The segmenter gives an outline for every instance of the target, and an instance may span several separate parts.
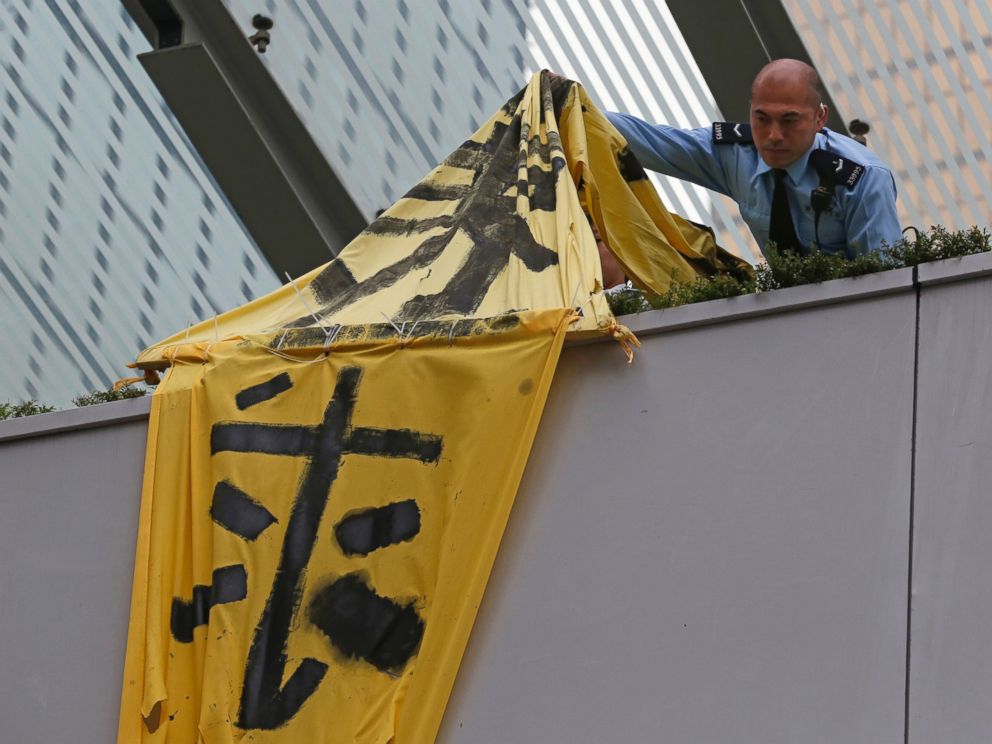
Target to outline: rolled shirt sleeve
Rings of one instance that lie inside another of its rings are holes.
[[[731,195],[726,170],[714,148],[711,130],[707,128],[684,130],[660,124],[651,124],[627,114],[607,112],[606,116],[627,141],[632,151],[644,167],[657,172],[694,183],[726,195]]]
[[[608,112],[606,116],[627,141],[642,166],[660,173],[694,183],[732,198],[737,202],[742,216],[763,251],[767,241],[773,191],[772,179],[766,175],[769,168],[759,157],[753,144],[714,144],[711,128],[684,130],[660,124],[651,124],[628,114]],[[897,243],[902,237],[896,206],[896,189],[891,170],[867,149],[850,139],[824,129],[819,133],[810,149],[822,148],[864,167],[864,172],[853,189],[841,186],[835,190],[835,207],[823,213],[817,229],[814,219],[810,195],[820,182],[816,171],[808,161],[809,154],[789,168],[793,184],[790,188],[790,209],[799,239],[807,245],[817,242],[825,253],[844,252],[851,256]]]

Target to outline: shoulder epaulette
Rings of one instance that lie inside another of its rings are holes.
[[[753,143],[750,125],[746,123],[724,122],[714,122],[712,125],[712,140],[714,144],[749,144]]]
[[[821,177],[829,179],[836,185],[844,186],[848,188],[853,188],[864,174],[866,167],[857,162],[833,152],[823,149],[816,149],[811,152],[809,159],[810,163]]]

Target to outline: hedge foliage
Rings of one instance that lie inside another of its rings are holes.
[[[72,403],[77,407],[83,407],[113,401],[145,396],[149,391],[143,386],[128,385],[116,390],[110,389],[102,391],[95,391],[75,397]],[[55,411],[57,407],[34,400],[29,400],[18,403],[8,401],[0,403],[0,421],[12,418],[28,416]]]
[[[987,229],[975,227],[952,232],[941,226],[935,226],[924,232],[916,232],[913,238],[904,240],[875,252],[851,257],[835,254],[827,254],[814,250],[803,256],[792,252],[780,253],[771,245],[766,250],[766,262],[755,267],[753,280],[743,281],[724,275],[709,278],[703,277],[687,283],[673,283],[668,291],[661,296],[645,295],[648,304],[655,309],[669,308],[687,304],[851,277],[918,265],[925,262],[965,256],[992,250],[992,237]],[[615,295],[607,297],[615,316],[638,311],[634,298],[622,296],[629,293],[620,293],[620,302]]]

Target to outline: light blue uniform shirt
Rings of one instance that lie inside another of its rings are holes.
[[[896,190],[891,170],[866,148],[848,137],[824,129],[816,135],[812,148],[786,169],[789,207],[798,238],[805,246],[815,245],[814,212],[810,203],[811,192],[819,185],[819,177],[808,159],[812,150],[820,148],[864,166],[864,172],[852,189],[840,183],[836,186],[831,208],[822,212],[819,221],[820,248],[825,253],[844,252],[850,256],[897,242],[902,236],[895,205]],[[760,248],[764,250],[768,240],[774,181],[772,170],[759,155],[754,145],[745,143],[714,143],[711,128],[684,130],[663,125],[652,125],[628,114],[607,113],[607,117],[627,140],[634,154],[645,168],[697,184],[733,198]]]

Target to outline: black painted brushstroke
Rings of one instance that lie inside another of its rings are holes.
[[[646,172],[630,148],[629,147],[622,150],[618,153],[618,160],[620,173],[626,182],[633,182],[647,179]]]
[[[464,143],[444,160],[443,164],[449,167],[478,171],[484,167],[491,153],[485,146],[485,143],[479,143],[469,140]]]
[[[556,132],[549,132],[544,144],[524,126],[518,113],[508,123],[496,122],[484,143],[468,140],[444,161],[447,166],[472,169],[472,184],[452,186],[426,181],[414,187],[406,197],[457,202],[444,233],[431,235],[407,256],[342,292],[331,293],[322,273],[310,285],[321,305],[319,314],[325,317],[360,299],[390,287],[413,270],[430,266],[459,233],[471,240],[472,248],[445,288],[434,295],[412,297],[392,320],[401,321],[425,319],[449,312],[469,315],[480,306],[493,282],[507,268],[512,254],[522,259],[530,271],[542,271],[558,263],[557,253],[536,241],[525,218],[516,212],[517,192],[526,193],[532,210],[553,211],[556,207],[556,181],[565,164],[560,138]],[[552,81],[542,91],[545,113],[558,116],[571,85]],[[383,226],[370,228],[377,234],[411,234],[425,231],[407,221],[383,221]],[[517,174],[529,151],[535,152],[546,167],[529,166],[527,184],[517,184]],[[286,327],[306,327],[314,321],[304,314]]]
[[[430,237],[403,259],[381,270],[350,290],[337,295],[326,295],[319,275],[310,285],[322,306],[318,312],[321,317],[326,316],[357,300],[393,285],[411,271],[428,266],[435,261],[455,236],[457,230],[451,229],[442,234]],[[312,316],[307,315],[285,325],[287,327],[297,327],[310,325],[314,322]]]
[[[377,235],[396,236],[407,236],[428,231],[439,228],[449,229],[454,223],[454,217],[445,215],[437,217],[420,219],[403,219],[383,216],[368,226],[367,232]]]
[[[398,673],[417,651],[424,632],[424,624],[411,604],[403,606],[376,594],[358,574],[349,574],[335,581],[320,591],[311,602],[308,609],[308,617],[313,624],[326,634],[334,646],[347,656],[364,660],[383,672]]]
[[[226,480],[216,484],[213,495],[210,513],[213,521],[227,530],[252,542],[266,529],[277,520],[268,510],[243,491]]]
[[[283,372],[264,382],[241,390],[235,397],[235,403],[240,411],[271,399],[292,388],[293,384],[288,373]]]
[[[365,555],[379,549],[411,540],[419,533],[421,527],[420,512],[416,502],[412,499],[376,508],[372,508],[348,515],[335,526],[335,537],[346,556]]]
[[[221,422],[213,425],[211,432],[211,454],[228,451],[233,452],[246,452],[262,454],[298,456],[308,454],[313,450],[315,440],[318,435],[318,427],[240,422]]]
[[[474,236],[479,235],[462,264],[443,290],[432,295],[416,295],[405,303],[398,315],[400,319],[414,319],[434,317],[450,313],[469,314],[475,310],[485,297],[478,294],[480,288],[487,290],[496,277],[505,270],[511,254],[517,256],[530,271],[541,271],[559,262],[557,254],[532,240],[530,230],[525,221],[521,220],[512,226],[512,235],[501,235],[497,241],[477,232],[473,225],[469,232]],[[493,232],[502,232],[498,225]]]
[[[557,253],[533,241],[523,240],[523,233],[530,236],[530,230],[526,223],[515,224],[516,239],[510,246],[511,253],[522,261],[529,270],[539,272],[558,264],[558,257]]]
[[[276,729],[288,722],[317,689],[326,673],[328,665],[313,658],[304,658],[287,679],[287,645],[294,618],[302,598],[303,578],[315,545],[319,526],[344,454],[352,453],[415,458],[427,463],[440,452],[441,438],[406,430],[352,429],[350,422],[362,373],[360,368],[352,366],[341,370],[321,424],[315,427],[252,425],[251,443],[263,442],[267,452],[305,457],[307,461],[285,531],[279,560],[268,599],[254,633],[246,665],[237,724],[242,729]],[[228,424],[222,430],[215,426],[212,439],[228,437],[232,433],[235,444],[244,444],[244,424]],[[384,657],[386,664],[399,657],[390,650]],[[405,616],[401,614],[398,627],[402,629]],[[304,440],[308,450],[297,449]],[[418,617],[419,627],[417,642],[423,630]],[[407,646],[398,643],[401,652]],[[263,438],[258,431],[268,432]]]
[[[516,328],[520,325],[520,318],[511,310],[506,314],[492,318],[487,324],[488,329],[497,333],[510,331]]]
[[[575,81],[569,80],[560,76],[552,77],[546,73],[542,73],[542,90],[543,102],[546,107],[550,96],[551,107],[555,120],[560,120],[562,111],[572,87]]]
[[[500,110],[505,116],[512,116],[519,106],[526,91],[526,87],[519,90],[504,103]]]
[[[352,290],[358,283],[351,272],[341,259],[335,257],[321,272],[309,286],[318,298],[319,302],[323,303],[326,298],[341,296]],[[369,227],[376,225],[378,221],[374,221]]]
[[[383,457],[416,459],[424,463],[437,463],[442,449],[442,437],[418,432],[407,429],[384,429],[369,427],[360,427],[351,430],[344,443],[344,450],[348,453],[383,456]]]
[[[529,191],[525,191],[528,195],[531,210],[554,211],[556,204],[556,195],[555,186],[559,172],[565,167],[565,160],[561,157],[554,157],[551,161],[551,171],[533,165],[528,167],[528,181]]]
[[[422,320],[413,328],[409,325],[401,335],[394,325],[386,322],[359,326],[343,326],[337,340],[341,342],[365,341],[395,338],[408,334],[412,328],[417,338],[432,337],[452,341],[458,338],[496,333],[503,333],[519,326],[520,322],[516,315],[511,314],[488,318],[467,318],[456,320]],[[283,348],[287,349],[321,347],[324,343],[327,335],[318,327],[308,327],[291,330],[284,338]]]
[[[172,635],[179,643],[192,643],[194,628],[208,623],[210,609],[217,605],[240,601],[247,596],[247,574],[243,565],[232,565],[213,570],[211,585],[194,585],[191,600],[187,601],[177,598],[173,599],[171,611],[170,624]]]
[[[254,635],[247,662],[238,719],[240,728],[274,729],[284,725],[316,690],[326,671],[327,664],[306,657],[283,685],[287,662],[286,648],[293,616],[300,600],[301,580],[315,543],[319,524],[341,461],[343,440],[354,408],[361,371],[357,366],[341,369],[332,397],[325,410],[323,421],[317,428],[313,446],[287,526],[279,562],[268,600]]]
[[[450,201],[462,199],[470,192],[470,186],[463,184],[451,184],[437,183],[425,180],[412,187],[402,198],[407,199],[416,199],[428,201]]]

